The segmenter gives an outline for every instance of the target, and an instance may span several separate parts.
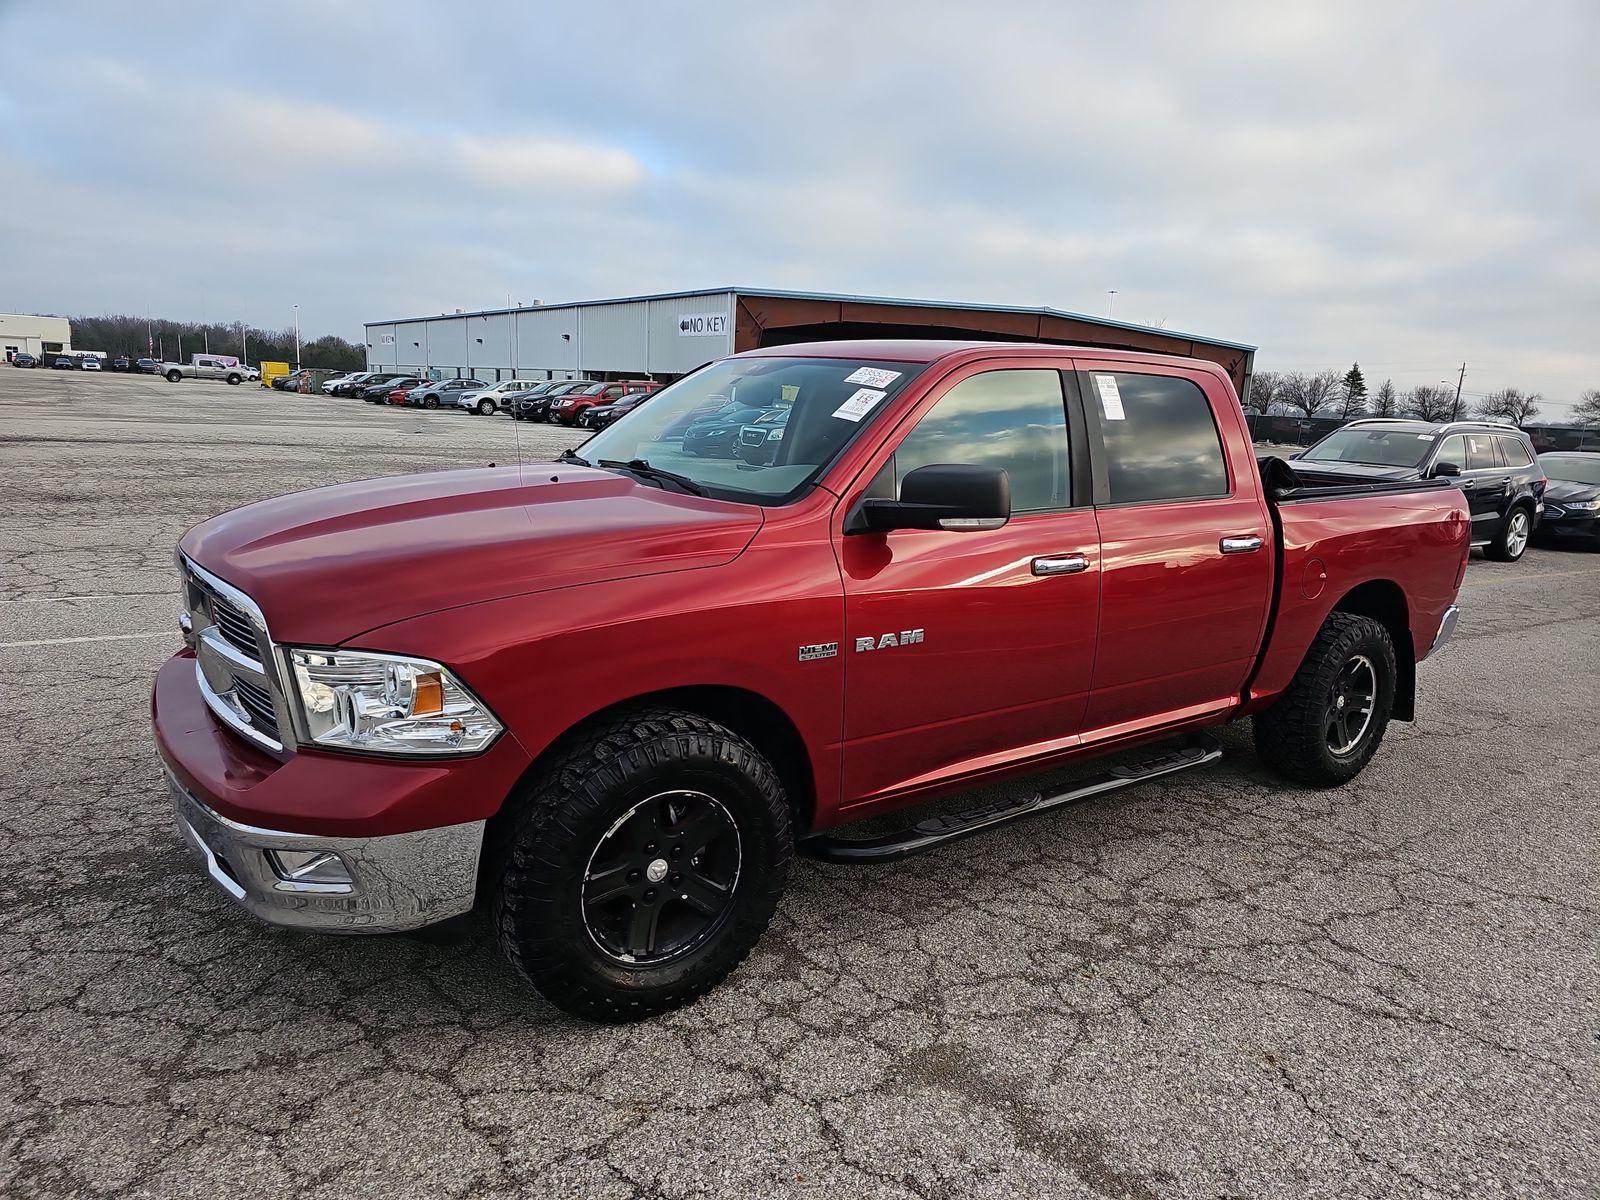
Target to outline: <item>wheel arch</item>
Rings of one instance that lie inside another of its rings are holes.
[[[1331,611],[1364,616],[1376,621],[1388,631],[1395,648],[1397,673],[1392,718],[1412,722],[1415,714],[1416,660],[1415,644],[1411,629],[1409,604],[1402,588],[1392,580],[1376,579],[1361,583],[1341,597]]]
[[[723,725],[754,745],[773,766],[784,786],[789,799],[797,837],[809,832],[816,816],[816,778],[805,740],[793,720],[781,706],[759,692],[733,685],[717,684],[682,686],[637,694],[601,708],[572,723],[537,753],[515,787],[522,788],[547,764],[594,723],[604,722],[624,708],[665,707],[689,711]],[[503,804],[490,820],[485,844],[491,844],[502,823],[510,817],[510,804]]]

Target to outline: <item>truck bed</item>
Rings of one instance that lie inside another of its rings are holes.
[[[1362,483],[1352,482],[1346,477],[1320,473],[1301,467],[1276,456],[1259,456],[1257,460],[1268,501],[1275,505],[1300,503],[1309,500],[1331,500],[1385,494],[1402,493],[1453,488],[1449,479],[1401,480],[1381,480]]]

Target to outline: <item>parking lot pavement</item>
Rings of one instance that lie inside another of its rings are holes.
[[[356,1196],[1299,1197],[1600,1195],[1596,1042],[1600,556],[1532,550],[1521,564],[1471,563],[1456,643],[1420,668],[1419,722],[1396,727],[1363,777],[1332,793],[1285,789],[1259,768],[1240,729],[1221,765],[1096,800],[899,863],[867,869],[800,864],[771,931],[745,968],[698,1005],[638,1027],[589,1027],[547,1009],[502,963],[481,923],[463,943],[306,937],[259,927],[198,876],[173,837],[146,721],[150,674],[176,646],[173,542],[195,519],[288,489],[391,472],[496,461],[553,454],[576,435],[511,422],[205,384],[0,370],[0,723],[0,1192],[8,1196],[238,1196],[300,1191]]]

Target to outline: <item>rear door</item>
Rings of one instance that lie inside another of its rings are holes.
[[[1274,583],[1273,533],[1236,400],[1215,375],[1177,367],[1087,362],[1077,364],[1095,459],[1095,497],[1101,542],[1102,602],[1099,643],[1084,730],[1085,741],[1108,738],[1226,708],[1237,700],[1261,647]],[[1233,423],[1223,439],[1217,415]]]
[[[1506,475],[1494,448],[1492,434],[1457,434],[1445,437],[1434,463],[1450,462],[1459,465],[1462,474],[1454,482],[1463,492],[1468,503],[1472,524],[1472,540],[1479,543],[1491,540],[1501,515],[1508,485]]]
[[[846,681],[843,777],[846,804],[929,787],[1016,757],[1044,757],[1076,744],[1092,672],[1100,604],[1099,554],[1081,415],[1069,423],[1064,365],[1027,359],[978,362],[953,372],[894,434],[869,471],[871,496],[895,497],[906,472],[933,463],[982,464],[1004,467],[1011,477],[1013,516],[1003,528],[984,531],[900,530],[884,534],[843,534],[844,505],[834,532],[845,587]]]

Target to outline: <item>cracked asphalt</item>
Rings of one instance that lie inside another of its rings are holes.
[[[17,1197],[254,1195],[633,1197],[1592,1197],[1600,1194],[1597,866],[1600,862],[1600,555],[1533,549],[1519,565],[1471,562],[1457,641],[1421,668],[1418,723],[1394,726],[1373,766],[1350,787],[1319,794],[1278,785],[1253,759],[1246,730],[1228,730],[1222,764],[1081,804],[900,863],[864,869],[800,863],[772,928],[743,970],[695,1007],[640,1026],[602,1029],[557,1015],[512,976],[480,921],[459,941],[317,938],[260,927],[199,876],[173,836],[146,719],[150,675],[177,644],[173,544],[187,526],[226,507],[314,484],[466,463],[549,457],[575,438],[547,427],[206,384],[0,369],[0,975],[0,1194]]]

